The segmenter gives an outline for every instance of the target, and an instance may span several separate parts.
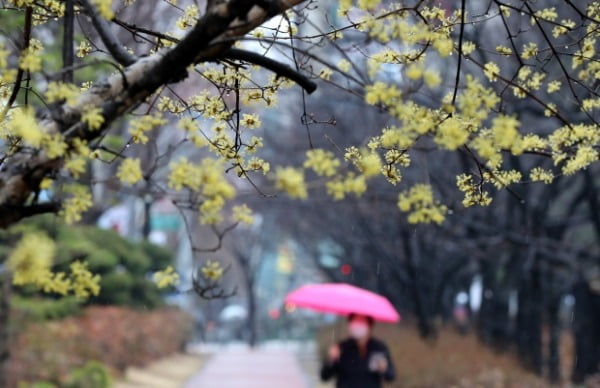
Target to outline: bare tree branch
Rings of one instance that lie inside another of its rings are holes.
[[[295,82],[310,94],[316,90],[317,85],[309,79],[287,65],[283,64],[265,56],[252,52],[240,49],[231,48],[222,54],[221,58],[240,60],[261,66],[274,72],[279,76],[287,78]]]
[[[89,1],[90,0],[79,0],[90,17],[95,28],[99,34],[101,39],[109,52],[121,65],[128,66],[132,64],[136,61],[136,58],[127,51],[111,30],[109,24],[99,15],[97,11]]]

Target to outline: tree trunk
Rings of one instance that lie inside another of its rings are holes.
[[[10,303],[10,296],[11,290],[10,277],[5,272],[4,274],[0,272],[0,387],[4,387],[8,386],[8,376],[9,370],[8,365],[10,358],[9,327]]]
[[[549,332],[549,347],[548,372],[550,381],[555,384],[560,382],[560,329],[558,312],[559,312],[560,297],[553,298],[548,310]]]
[[[519,290],[519,298],[517,320],[517,334],[516,338],[518,351],[520,357],[528,368],[541,375],[543,362],[542,353],[542,339],[541,335],[542,331],[542,298],[539,281],[539,273],[536,262],[534,268],[524,273]]]
[[[246,283],[247,287],[248,301],[248,311],[247,322],[249,331],[248,336],[248,343],[251,348],[255,347],[257,342],[256,314],[256,299],[254,287],[254,279],[247,279]]]
[[[574,287],[573,294],[575,298],[575,305],[573,326],[575,341],[575,360],[572,378],[573,382],[582,384],[586,377],[599,372],[600,354],[600,319],[600,295],[592,293],[587,282],[581,279]]]

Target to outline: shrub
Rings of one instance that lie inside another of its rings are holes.
[[[9,365],[10,377],[10,387],[16,387],[18,382],[48,381],[62,387],[69,381],[70,371],[83,365],[90,360],[95,360],[103,364],[112,371],[122,372],[129,366],[142,366],[152,361],[180,351],[189,337],[192,325],[192,319],[177,308],[164,308],[148,311],[142,311],[113,306],[109,307],[94,306],[84,309],[81,315],[60,320],[35,323],[27,326],[16,338],[11,347],[11,359]],[[95,369],[91,367],[86,371]]]
[[[109,388],[112,384],[112,379],[108,370],[103,364],[96,361],[89,361],[82,367],[74,370],[64,386],[66,388]]]

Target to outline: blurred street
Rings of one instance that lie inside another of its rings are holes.
[[[254,349],[242,344],[220,345],[202,345],[191,349],[192,352],[196,352],[213,354],[203,367],[186,382],[184,388],[207,387],[238,388],[276,388],[285,386],[291,388],[303,388],[326,387],[317,383],[318,361],[316,350],[316,345],[312,342],[288,342],[272,341]]]

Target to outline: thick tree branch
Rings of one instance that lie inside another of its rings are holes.
[[[99,15],[97,11],[89,1],[90,0],[79,0],[83,6],[86,12],[90,17],[95,28],[99,34],[102,41],[111,55],[114,57],[117,62],[124,66],[128,66],[132,64],[136,61],[136,58],[126,50],[121,42],[117,38],[111,30],[109,24]]]
[[[232,48],[223,53],[218,59],[230,59],[239,60],[258,65],[274,72],[279,76],[287,78],[295,82],[310,94],[316,90],[317,85],[309,79],[291,67],[259,54],[245,50]],[[179,43],[179,39],[151,30],[127,23],[120,20],[114,20],[115,23],[135,34],[140,33],[152,36],[162,40]]]
[[[287,78],[295,82],[310,94],[316,90],[317,85],[309,79],[301,74],[297,71],[289,66],[276,61],[263,55],[248,51],[234,48],[231,48],[222,54],[221,58],[240,60],[243,61],[258,65],[274,72],[279,76]]]
[[[53,213],[57,213],[61,208],[61,203],[57,202],[47,202],[49,203],[44,203],[26,206],[20,206],[0,205],[0,228],[5,228],[25,218],[40,214]]]

